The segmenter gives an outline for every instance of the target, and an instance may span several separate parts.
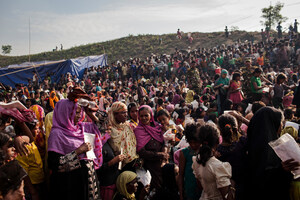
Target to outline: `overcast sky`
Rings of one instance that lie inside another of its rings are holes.
[[[177,0],[118,0],[109,0],[107,1],[99,0],[0,0],[0,45],[12,45],[12,51],[10,55],[24,55],[29,53],[29,22],[30,20],[31,44],[31,54],[49,51],[62,44],[65,49],[85,44],[105,41],[127,36],[131,34],[135,35],[140,34],[156,34],[175,33],[179,27],[183,32],[208,32],[223,31],[226,25],[230,28],[232,26],[238,26],[240,30],[259,31],[262,27],[260,23],[261,9],[270,5],[270,1],[274,6],[277,1],[257,0],[191,0],[187,1]],[[285,5],[282,11],[283,16],[289,17],[287,22],[282,24],[284,28],[294,22],[294,18],[300,20],[300,1],[294,0],[284,0]]]

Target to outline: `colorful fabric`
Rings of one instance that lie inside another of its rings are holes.
[[[102,137],[95,123],[91,122],[78,122],[77,126],[74,123],[74,118],[76,114],[76,111],[78,104],[71,101],[67,99],[64,99],[58,102],[54,110],[53,117],[53,124],[50,135],[48,141],[48,151],[52,151],[60,154],[65,155],[73,151],[85,142],[84,139],[84,132],[92,134],[95,134],[94,152],[96,156],[94,162],[96,169],[100,167],[103,161],[102,154],[102,144],[108,140],[110,136],[106,134]],[[82,160],[87,160],[86,154],[82,154],[78,157]],[[81,115],[83,117],[83,111]]]
[[[127,191],[126,184],[127,184],[134,180],[137,176],[137,174],[133,172],[129,171],[123,171],[125,172],[121,173],[117,179],[116,184],[118,192],[125,197],[130,200],[135,200],[135,194],[129,194]]]
[[[121,148],[122,149],[123,153],[126,157],[123,162],[122,161],[123,166],[132,161],[138,157],[136,153],[136,138],[128,122],[127,121],[124,123],[118,124],[115,119],[114,114],[116,112],[127,112],[127,107],[124,103],[120,102],[116,102],[112,104],[111,109],[109,112],[109,120],[112,125],[111,132],[111,138],[109,141],[109,143],[114,151],[117,152],[121,152]]]
[[[177,95],[174,95],[172,102],[173,105],[179,104],[179,103],[181,99],[180,95],[176,94]]]
[[[44,121],[45,115],[44,110],[41,106],[37,105],[34,105],[29,108],[29,109],[33,111],[36,117],[36,118],[39,122],[39,130],[40,130],[38,135],[36,135],[34,139],[35,143],[37,146],[41,155],[42,159],[44,159],[45,155],[46,148],[45,147],[45,138],[44,125]]]
[[[185,100],[187,104],[188,102],[188,104],[192,102],[194,99],[194,94],[195,94],[193,90],[189,90],[187,93],[186,99]]]
[[[286,133],[290,134],[295,140],[298,140],[298,130],[295,128],[291,126],[288,126],[284,128],[281,132],[280,136]]]
[[[56,97],[56,93],[57,92],[53,91],[50,93],[49,100],[50,105],[52,108],[53,110],[55,106],[55,102],[54,104],[55,101],[57,103],[59,100],[57,96]],[[52,94],[54,94],[54,95],[53,99],[52,96],[51,98]]]
[[[115,193],[116,189],[116,185],[114,184],[115,185],[105,186],[100,186],[100,195],[103,200],[105,200],[105,199],[109,200],[113,199],[113,197]]]
[[[229,98],[231,101],[232,99],[233,104],[239,104],[243,99],[242,95],[240,91],[235,91],[237,92],[230,93]],[[230,87],[233,91],[236,90],[241,87],[241,82],[239,81],[232,81],[230,85]]]
[[[221,84],[225,85],[229,85],[229,80],[226,76],[226,78],[222,78],[222,76],[220,76],[216,81],[215,85],[217,86]],[[222,74],[227,74],[225,71],[227,70],[223,71],[224,69],[222,71]]]
[[[6,109],[0,106],[0,114],[5,115],[11,116],[12,117],[20,122],[33,122],[35,120],[35,116],[32,110],[26,109],[20,111],[16,108],[8,109]]]
[[[192,158],[196,155],[196,151],[195,153],[191,148],[192,147],[187,147],[181,150],[184,156],[186,161],[185,165],[184,178],[184,182],[185,194],[188,200],[189,199],[198,199],[200,198],[199,191],[197,194],[197,182],[195,176],[193,172],[192,166],[193,162]]]
[[[171,114],[174,110],[175,106],[172,104],[170,104],[166,106],[166,110]]]
[[[29,155],[27,156],[25,155],[21,156],[19,155],[16,157],[16,161],[17,159],[19,163],[25,170],[27,172],[32,184],[38,184],[44,182],[45,175],[44,177],[43,163],[39,152],[37,147],[33,141],[30,145],[27,145],[28,151],[29,149]]]
[[[123,103],[119,101],[118,102],[114,102],[111,107],[108,114],[109,116],[109,120],[113,128],[114,126],[116,129],[123,130],[127,124],[127,122],[123,123],[117,123],[115,119],[114,114],[116,112],[127,112],[127,106]]]
[[[145,108],[149,110],[151,116],[150,123],[154,123],[152,124],[155,126],[145,125],[140,122],[139,123],[139,124],[134,131],[136,137],[137,147],[137,152],[141,150],[152,138],[156,140],[161,143],[163,143],[163,134],[160,125],[156,122],[154,120],[153,112],[150,106],[146,105],[144,105],[139,108],[140,111],[143,108]]]

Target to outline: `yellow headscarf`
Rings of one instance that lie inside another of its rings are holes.
[[[188,90],[185,101],[187,102],[185,103],[190,103],[194,100],[193,97],[194,99],[194,94],[195,94],[193,90]]]
[[[134,180],[137,176],[137,174],[133,172],[129,171],[125,171],[119,175],[116,182],[116,186],[119,193],[124,196],[128,199],[133,200],[135,200],[135,194],[129,194],[127,191],[126,184],[129,183]]]
[[[296,141],[298,138],[298,132],[295,128],[291,126],[288,126],[284,128],[281,132],[280,136],[286,133],[290,134]]]

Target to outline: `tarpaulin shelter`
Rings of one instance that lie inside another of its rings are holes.
[[[60,80],[61,76],[69,72],[71,75],[75,75],[80,78],[82,78],[85,69],[93,66],[97,67],[98,66],[107,66],[107,57],[106,53],[101,55],[91,56],[65,60],[55,61],[28,62],[18,65],[11,65],[4,68],[0,68],[0,82],[6,85],[10,86],[15,87],[15,84],[19,83],[28,84],[28,80],[33,78],[33,72],[37,73],[40,79],[40,81],[44,79],[47,75],[50,75],[53,82],[57,82]]]

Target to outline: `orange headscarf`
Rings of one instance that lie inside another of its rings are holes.
[[[54,101],[57,102],[59,101],[58,97],[56,96],[56,92],[54,91],[53,90],[50,94],[49,101],[50,105],[54,110],[55,106]],[[54,97],[52,98],[51,96],[54,92]]]

